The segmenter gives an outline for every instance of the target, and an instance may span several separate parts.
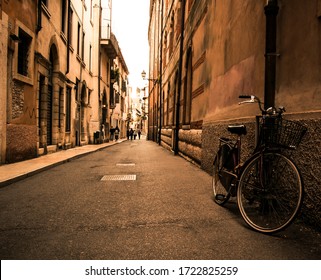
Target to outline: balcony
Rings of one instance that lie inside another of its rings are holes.
[[[102,50],[106,52],[107,56],[112,59],[115,59],[117,56],[119,52],[119,47],[118,42],[114,34],[111,32],[110,27],[109,25],[104,26],[103,24],[101,27],[101,44]]]

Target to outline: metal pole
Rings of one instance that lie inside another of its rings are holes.
[[[184,26],[185,6],[186,0],[182,0],[181,5],[182,5],[181,14],[181,27],[180,48],[179,59],[178,80],[177,100],[176,113],[176,122],[175,137],[174,154],[177,155],[179,151],[179,146],[178,148],[179,140],[179,134],[180,114],[180,99],[181,93],[182,67],[183,56],[184,38]]]
[[[276,50],[277,28],[277,16],[279,9],[277,0],[268,0],[267,4],[264,9],[266,17],[266,39],[265,62],[265,76],[264,105],[265,109],[270,107],[274,107],[275,103],[276,76],[276,56],[277,58]]]
[[[161,133],[162,127],[162,105],[163,107],[162,98],[162,65],[163,61],[162,59],[163,51],[162,53],[163,43],[163,10],[164,4],[163,0],[161,0],[160,5],[161,5],[160,10],[161,24],[160,29],[161,33],[159,55],[160,53],[160,61],[159,72],[160,70],[159,77],[159,81],[158,79],[159,87],[159,129],[158,134],[159,132],[158,139],[158,144],[161,145],[161,137],[162,131]]]

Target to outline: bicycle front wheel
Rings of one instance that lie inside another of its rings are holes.
[[[273,233],[281,230],[288,226],[293,220],[297,214],[302,203],[303,191],[302,179],[298,170],[294,163],[288,158],[282,154],[271,152],[267,152],[258,154],[252,158],[245,167],[241,175],[238,186],[237,198],[238,204],[242,217],[249,226],[255,230],[265,233]]]

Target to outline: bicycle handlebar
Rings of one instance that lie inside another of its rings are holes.
[[[246,101],[239,102],[239,105],[246,103],[253,103],[257,102],[259,106],[259,108],[262,113],[262,115],[267,115],[265,114],[272,115],[276,115],[281,116],[284,111],[285,113],[285,108],[283,107],[279,107],[281,108],[277,109],[273,107],[266,109],[266,110],[262,108],[262,104],[263,104],[259,98],[257,96],[253,95],[240,95],[239,98],[244,99],[251,99],[249,100],[244,100]]]

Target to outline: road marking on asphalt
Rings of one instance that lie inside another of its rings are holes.
[[[136,175],[130,174],[132,175],[104,175],[101,180],[102,181],[121,181],[136,180]]]
[[[117,163],[116,166],[135,166],[135,163]]]

